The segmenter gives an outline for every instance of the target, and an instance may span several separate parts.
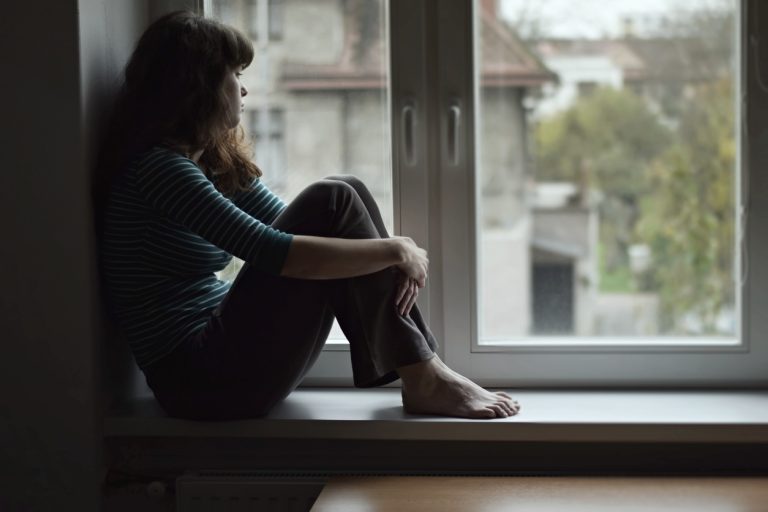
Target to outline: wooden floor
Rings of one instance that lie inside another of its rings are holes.
[[[351,477],[330,479],[312,508],[312,512],[459,512],[525,511],[530,512],[630,512],[638,511],[659,512],[768,512],[768,478],[720,477],[478,477]]]

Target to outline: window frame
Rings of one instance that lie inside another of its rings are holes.
[[[442,276],[446,302],[445,325],[446,362],[458,371],[484,385],[526,387],[567,386],[594,387],[727,387],[764,386],[768,378],[768,341],[763,333],[768,333],[757,306],[768,303],[759,283],[767,283],[754,264],[748,279],[742,280],[737,307],[741,312],[740,331],[734,340],[714,338],[690,339],[639,338],[616,340],[592,338],[537,337],[504,344],[481,344],[478,339],[477,299],[479,285],[476,248],[477,232],[474,216],[477,193],[474,177],[474,148],[467,146],[465,164],[451,180],[442,180],[441,203],[451,207],[444,210],[442,220],[452,226],[452,233],[445,236],[439,249],[445,269]],[[760,146],[749,143],[765,122],[764,110],[745,107],[767,102],[755,94],[759,69],[757,57],[758,28],[768,17],[758,17],[755,4],[742,0],[737,18],[736,47],[740,63],[737,84],[744,105],[735,105],[738,119],[735,129],[740,150],[736,165],[741,170],[734,190],[740,207],[740,225],[745,231],[742,240],[734,240],[734,246],[744,251],[740,256],[748,261],[761,261],[766,243],[765,236],[760,236],[755,223],[746,220],[768,214],[768,204],[753,196],[760,187],[747,187],[759,179],[760,162],[767,162],[766,155],[757,153]],[[465,11],[464,16],[447,16],[455,25],[443,28],[453,36],[445,41],[444,54],[451,55],[451,68],[473,69],[470,60],[475,54],[462,55],[462,50],[471,45],[471,34],[475,27],[469,20],[478,20]],[[446,74],[443,85],[451,90],[467,90],[460,77],[453,83]],[[479,108],[466,113],[468,132]],[[476,105],[477,89],[472,89],[473,97],[463,97],[465,104]],[[453,170],[444,158],[439,165],[445,175]],[[742,275],[739,261],[736,275]],[[473,143],[478,147],[476,134]]]
[[[741,250],[738,275],[745,275],[738,297],[741,320],[736,342],[722,339],[671,340],[634,338],[630,340],[581,339],[549,337],[515,344],[482,345],[478,342],[476,310],[478,285],[475,247],[476,229],[474,217],[477,189],[475,182],[476,112],[477,92],[473,73],[467,73],[476,57],[473,42],[476,20],[473,0],[390,0],[390,82],[393,155],[393,191],[396,233],[410,236],[430,252],[430,279],[417,302],[440,343],[438,354],[454,369],[483,385],[513,387],[604,387],[619,388],[652,387],[762,387],[768,384],[768,315],[761,315],[761,306],[768,303],[768,273],[753,263],[768,259],[768,236],[761,233],[759,218],[768,217],[768,200],[761,201],[756,192],[765,184],[758,170],[768,161],[768,93],[758,58],[768,50],[760,35],[768,30],[768,9],[759,9],[759,0],[736,0],[740,8],[736,30],[738,63],[737,136],[740,149],[736,166],[741,170],[735,192],[739,201],[739,223],[743,237],[735,242]],[[329,342],[302,385],[352,385],[348,346]],[[407,142],[404,117],[407,109],[414,115]],[[450,154],[449,138],[460,141],[457,154]],[[460,109],[458,129],[452,124],[456,106]],[[416,157],[405,149],[411,143]]]

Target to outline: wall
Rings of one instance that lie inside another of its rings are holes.
[[[302,0],[290,2],[285,8],[285,54],[302,63],[323,64],[331,65],[337,62],[343,48],[344,40],[344,31],[337,28],[343,27],[342,5],[338,0]],[[317,43],[322,40],[322,44]]]
[[[4,286],[0,299],[4,352],[0,365],[0,510],[26,511],[64,510],[97,511],[101,476],[100,345],[101,336],[89,190],[92,143],[104,105],[115,86],[116,72],[129,51],[137,28],[144,23],[144,2],[50,0],[37,2],[6,2],[0,24],[0,62],[4,62],[4,78],[1,85],[3,170],[0,174],[0,200],[5,214],[0,217],[0,230],[4,236],[0,251]]]

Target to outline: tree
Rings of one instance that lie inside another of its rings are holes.
[[[600,205],[600,238],[606,273],[628,273],[628,251],[639,216],[639,202],[650,190],[650,164],[666,149],[670,136],[668,129],[661,124],[642,99],[630,91],[601,87],[588,96],[581,99],[570,108],[539,124],[536,128],[537,181],[565,181],[578,183],[581,197],[586,198],[597,190],[602,198]]]
[[[683,334],[690,330],[692,318],[696,330],[702,333],[717,333],[717,318],[724,310],[732,308],[735,299],[734,266],[734,218],[734,177],[736,146],[734,134],[733,84],[728,78],[717,82],[697,87],[691,101],[687,102],[681,120],[677,140],[653,165],[652,182],[655,192],[646,196],[642,204],[642,219],[638,226],[638,236],[651,247],[654,261],[650,271],[649,287],[659,290],[662,302],[662,328],[667,332]]]

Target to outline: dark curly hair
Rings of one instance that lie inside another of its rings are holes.
[[[247,67],[253,59],[254,51],[250,40],[237,30],[215,20],[187,11],[177,11],[163,16],[150,25],[140,39],[124,71],[124,81],[118,94],[104,140],[101,145],[94,186],[97,204],[104,201],[110,181],[122,172],[134,156],[157,145],[170,145],[204,150],[199,165],[221,193],[229,195],[249,187],[254,177],[261,177],[261,171],[251,160],[251,149],[242,127],[221,130],[226,101],[222,85],[227,72],[238,67]]]

